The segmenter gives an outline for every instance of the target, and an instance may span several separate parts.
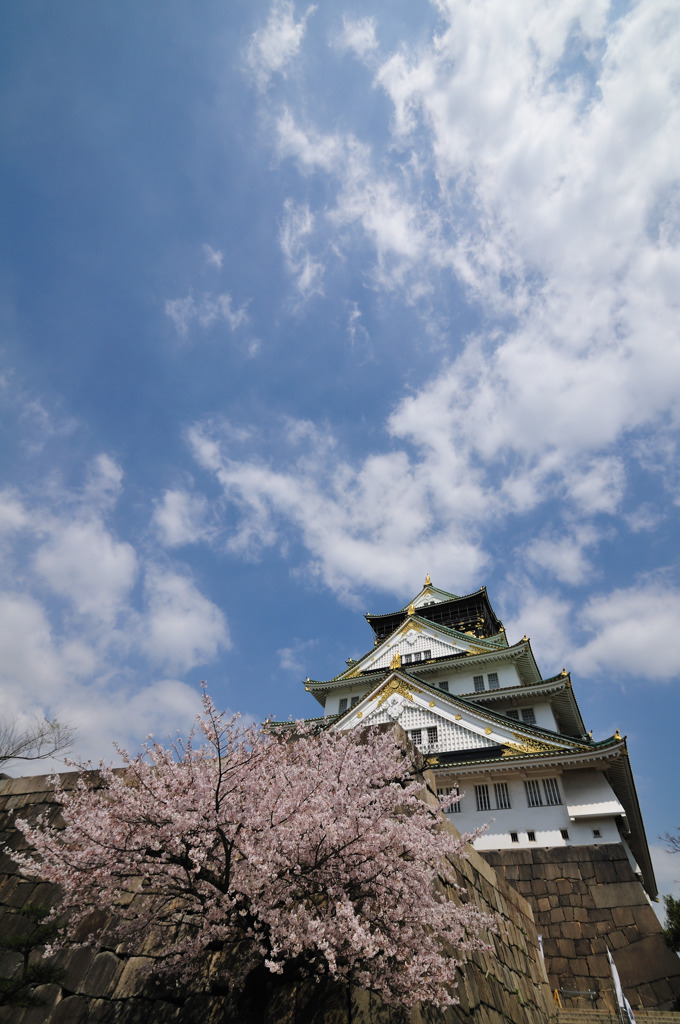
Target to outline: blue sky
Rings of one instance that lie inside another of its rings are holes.
[[[2,426],[0,684],[4,711],[21,719],[41,710],[77,725],[82,756],[109,756],[113,739],[130,746],[186,728],[197,708],[198,682],[205,677],[218,704],[258,719],[316,714],[301,678],[329,678],[372,643],[362,612],[399,608],[418,591],[428,571],[436,585],[461,594],[485,585],[512,641],[528,633],[545,677],[568,666],[587,723],[597,737],[626,732],[662,888],[669,889],[680,868],[662,853],[656,835],[678,826],[678,502],[680,183],[678,178],[680,14],[670,3],[407,0],[305,4],[209,0],[55,4],[26,0],[2,12],[2,224],[0,296]]]

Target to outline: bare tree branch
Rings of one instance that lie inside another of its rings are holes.
[[[47,758],[65,752],[71,747],[75,737],[74,729],[57,721],[44,718],[36,718],[35,723],[25,728],[20,728],[16,721],[0,721],[0,767],[14,760],[32,761]]]
[[[658,837],[665,841],[667,850],[670,852],[680,852],[680,828],[679,826],[674,834],[670,832]]]

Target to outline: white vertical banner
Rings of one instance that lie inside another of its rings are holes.
[[[607,948],[607,956],[612,974],[617,1001],[619,1008],[625,1015],[625,1019],[631,1024],[636,1024],[632,1009],[628,1001],[623,992],[618,972],[609,948]]]

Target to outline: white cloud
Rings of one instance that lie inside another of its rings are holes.
[[[549,571],[561,582],[574,585],[583,583],[592,576],[593,570],[591,563],[585,555],[585,548],[594,545],[599,539],[599,534],[591,528],[584,527],[581,531],[537,538],[527,545],[524,552],[529,561]]]
[[[348,302],[347,333],[353,350],[361,347],[366,348],[370,341],[370,336],[362,321],[362,312],[356,302]]]
[[[53,520],[47,528],[49,539],[37,549],[34,562],[36,571],[58,595],[68,598],[79,613],[104,623],[113,624],[135,581],[137,570],[137,557],[130,543],[116,540],[99,519],[93,518],[85,521]]]
[[[572,663],[579,672],[590,675],[608,673],[656,681],[667,681],[678,678],[680,671],[673,644],[668,639],[674,635],[680,616],[680,592],[662,579],[641,581],[639,585],[618,589],[604,595],[593,595],[578,615],[584,632],[593,634],[592,638],[573,652]]]
[[[298,53],[306,30],[307,20],[317,7],[310,5],[299,21],[295,21],[295,8],[291,0],[275,0],[270,10],[267,22],[253,34],[246,56],[247,64],[260,90],[265,89],[274,73],[285,74],[285,69]]]
[[[292,461],[280,461],[277,467],[231,458],[211,424],[195,427],[188,437],[200,465],[214,473],[224,489],[225,498],[242,513],[227,548],[245,557],[258,558],[264,548],[282,542],[290,529],[299,534],[311,560],[306,570],[320,576],[328,586],[350,601],[367,584],[398,593],[418,585],[424,566],[437,564],[443,577],[457,578],[463,584],[472,583],[486,560],[477,540],[476,522],[479,498],[473,476],[455,479],[437,473],[436,458],[413,465],[403,451],[368,457],[356,468],[339,458],[334,440],[309,423],[288,422],[287,438],[291,446]],[[443,514],[434,517],[432,507]]]
[[[285,647],[280,649],[276,652],[279,657],[279,661],[281,669],[301,675],[307,671],[307,653],[317,644],[317,640],[313,639],[304,641],[297,640],[289,647]]]
[[[277,149],[280,157],[294,159],[303,173],[319,170],[333,172],[339,160],[344,157],[344,147],[343,140],[335,135],[319,133],[309,129],[304,129],[297,123],[288,109],[284,108],[276,123],[277,141]]]
[[[220,270],[223,264],[224,255],[222,251],[214,249],[213,247],[206,243],[202,246],[205,258],[207,264],[216,268]]]
[[[220,651],[231,646],[226,621],[221,611],[198,591],[191,579],[170,570],[151,568],[146,572],[145,591],[148,611],[143,622],[143,644],[148,656],[158,664],[183,671],[212,660]]]
[[[360,58],[364,58],[375,51],[378,45],[375,33],[376,24],[374,17],[366,17],[354,20],[343,14],[343,26],[335,41],[336,46],[340,49],[352,51]]]
[[[287,268],[296,279],[296,286],[303,299],[323,293],[322,282],[325,267],[318,258],[313,258],[307,247],[307,241],[312,236],[314,227],[314,218],[308,206],[296,205],[292,199],[287,199],[279,232],[279,240]]]
[[[123,472],[121,467],[106,453],[102,453],[93,459],[89,467],[83,495],[83,504],[90,509],[94,508],[105,510],[115,505],[122,491]]]
[[[405,43],[378,68],[375,81],[393,105],[392,151],[377,152],[353,134],[314,128],[290,104],[278,120],[277,153],[295,160],[302,173],[324,175],[336,201],[316,210],[312,203],[287,201],[281,243],[302,290],[318,287],[321,266],[307,252],[310,235],[347,259],[353,248],[370,243],[375,255],[372,284],[417,304],[454,276],[490,322],[489,330],[464,340],[460,351],[417,393],[397,406],[387,425],[392,438],[415,447],[439,477],[436,508],[451,506],[443,480],[475,479],[480,504],[496,516],[502,495],[508,512],[525,511],[562,495],[581,518],[618,512],[626,492],[626,464],[637,452],[627,439],[680,413],[680,349],[676,343],[680,262],[679,185],[673,142],[680,128],[675,66],[680,40],[680,19],[673,7],[643,2],[613,20],[607,3],[572,0],[550,8],[534,0],[517,6],[494,0],[485,6],[440,1],[441,28],[429,47]],[[371,24],[346,22],[348,41],[353,32],[372,46]]]
[[[18,493],[12,489],[6,489],[0,493],[0,535],[7,533],[13,533],[22,529],[28,524],[29,518]]]
[[[113,687],[96,690],[77,687],[62,698],[58,710],[60,719],[70,724],[77,732],[73,753],[80,760],[120,762],[113,744],[136,753],[150,734],[161,743],[174,739],[177,731],[184,737],[191,731],[196,715],[200,713],[200,689],[175,679],[162,679],[134,688]]]
[[[649,503],[643,503],[633,512],[623,517],[624,518],[632,532],[653,531],[664,520],[665,514],[653,506]]]
[[[39,602],[27,594],[0,592],[0,692],[2,696],[3,715],[14,716],[32,709],[39,694],[48,703],[57,698],[62,690],[67,678],[64,663],[57,648],[47,616]]]
[[[214,532],[208,524],[208,502],[202,495],[196,495],[184,490],[166,490],[154,509],[153,520],[163,544],[169,547],[175,547],[210,539]]]
[[[205,293],[198,300],[191,294],[181,298],[165,300],[165,311],[172,321],[179,336],[184,340],[189,337],[191,327],[195,323],[207,330],[220,322],[225,322],[232,332],[249,321],[246,305],[233,309],[231,296],[227,293],[216,295]]]

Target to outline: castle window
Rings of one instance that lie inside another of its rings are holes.
[[[494,792],[497,809],[510,809],[511,806],[510,801],[508,787],[506,783],[496,783],[494,786]]]
[[[518,709],[508,709],[505,713],[507,717],[517,720],[519,719],[519,713]]]
[[[458,786],[453,787],[437,788],[437,797],[444,797],[448,796],[457,797],[460,795]],[[447,813],[459,813],[461,810],[461,801],[457,800],[449,805],[448,806],[444,805],[443,810]]]
[[[438,730],[436,725],[431,727],[427,727],[427,741],[428,745],[435,745],[438,741]]]
[[[536,836],[534,831],[528,831],[527,834],[527,838],[529,842],[535,842],[536,840]]]
[[[533,807],[542,806],[543,802],[541,793],[540,784],[537,780],[526,780],[524,784],[527,796],[528,806]]]
[[[431,657],[431,650],[424,650],[422,653],[423,660],[429,660]]]
[[[347,710],[348,702],[348,698],[344,697],[339,699],[339,712],[342,713]]]
[[[487,675],[489,685],[489,689],[499,689],[499,681],[498,674],[494,672]]]
[[[511,832],[510,834],[511,842],[514,843],[518,843],[519,841],[518,833],[516,832]]]
[[[353,707],[357,704],[358,704],[361,698],[360,696],[352,696],[351,701],[351,705],[349,706]]]
[[[599,829],[593,829],[593,837],[596,838],[601,838],[601,830]]]
[[[412,658],[413,658],[412,654],[409,653],[402,656],[402,660],[403,664],[409,664],[412,662]]]
[[[414,652],[413,657],[413,662],[417,662],[421,661],[422,656],[421,652]]]
[[[422,743],[422,729],[413,729],[409,731],[409,736],[412,742],[417,746]]]
[[[533,707],[521,708],[521,713],[522,721],[526,724],[536,724],[536,717]]]
[[[557,778],[546,778],[543,782],[546,804],[551,805],[558,805],[562,803]]]
[[[569,839],[569,833],[567,829],[562,829],[560,830],[562,839],[567,840]]]
[[[490,802],[488,786],[484,783],[479,785],[475,785],[475,794],[477,811],[486,811],[490,810]]]
[[[480,692],[484,690],[484,679],[482,675],[478,676],[473,677],[474,688],[475,692]]]
[[[445,681],[440,681],[438,684],[439,689],[443,691],[448,692],[449,690],[449,685],[448,681],[444,680]]]

